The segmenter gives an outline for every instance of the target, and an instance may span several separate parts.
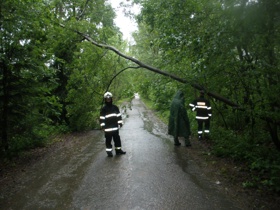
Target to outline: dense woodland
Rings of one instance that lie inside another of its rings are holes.
[[[141,13],[135,16],[140,29],[133,34],[135,42],[129,43],[123,39],[120,31],[113,21],[116,13],[105,0],[6,0],[0,2],[0,25],[1,29],[0,58],[0,141],[0,159],[11,158],[26,150],[51,144],[53,136],[61,133],[99,129],[98,120],[104,92],[108,89],[113,92],[115,101],[130,99],[136,91],[146,100],[150,101],[156,111],[165,121],[168,117],[170,102],[178,89],[183,90],[186,96],[186,105],[196,97],[200,88],[207,92],[213,108],[213,115],[211,126],[212,153],[218,156],[229,158],[235,161],[243,162],[252,173],[251,179],[243,183],[245,187],[267,188],[280,193],[280,141],[279,137],[280,113],[280,85],[280,0],[138,0],[124,1],[124,6],[139,4],[142,8]],[[196,124],[193,113],[188,110],[194,137],[196,136]],[[134,61],[146,64],[167,73],[165,75],[159,74]],[[113,46],[122,54],[103,46]],[[176,80],[170,75],[175,75],[183,80]],[[124,54],[134,59],[124,58]],[[213,97],[217,94],[222,97]],[[231,102],[227,104],[224,99]],[[98,46],[94,43],[103,44]]]

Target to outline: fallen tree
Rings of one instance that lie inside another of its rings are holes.
[[[132,67],[135,68],[144,68],[153,72],[163,75],[179,82],[191,85],[194,88],[198,90],[204,90],[207,94],[208,95],[230,106],[235,109],[239,109],[240,110],[245,111],[245,109],[237,103],[233,102],[226,98],[216,93],[210,91],[206,89],[206,88],[199,84],[188,81],[175,75],[161,70],[148,65],[132,57],[128,56],[124,54],[114,47],[109,45],[99,43],[93,40],[92,38],[85,34],[78,31],[75,31],[75,32],[94,45],[100,48],[109,50],[126,59],[129,60],[138,65],[138,67]],[[277,132],[277,128],[279,124],[279,121],[276,121],[272,119],[265,119],[266,122],[270,124],[271,122],[273,128],[271,132],[271,136],[273,141],[276,146],[277,149],[280,150],[280,146],[278,137]],[[128,68],[126,68],[123,70],[115,75],[113,79],[119,74]],[[63,27],[65,26],[60,25]]]
[[[189,84],[194,88],[198,90],[204,90],[207,94],[208,95],[218,100],[223,102],[228,105],[236,109],[242,109],[239,105],[216,93],[212,92],[208,90],[204,87],[196,83],[190,82],[173,74],[161,70],[148,65],[132,57],[126,55],[121,52],[114,47],[109,45],[101,44],[95,41],[90,37],[89,36],[78,31],[75,32],[82,36],[86,40],[90,42],[96,46],[100,48],[109,50],[114,52],[120,56],[126,59],[131,61],[136,64],[140,67],[168,77],[182,83]]]

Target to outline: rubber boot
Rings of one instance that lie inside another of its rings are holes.
[[[115,152],[116,150],[116,155],[122,155],[126,154],[126,152],[121,150],[122,149],[116,149]]]
[[[111,151],[107,151],[108,158],[109,157],[113,157],[113,153]]]
[[[207,133],[205,135],[205,140],[210,140],[210,135],[211,134]]]
[[[178,137],[175,137],[174,140],[174,145],[176,146],[180,146],[181,144],[179,141]]]
[[[189,136],[188,137],[184,137],[185,139],[185,145],[186,147],[190,147],[191,145],[190,141]]]
[[[185,141],[185,146],[187,147],[191,147],[191,143],[189,141]]]

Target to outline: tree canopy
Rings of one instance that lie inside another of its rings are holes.
[[[151,101],[163,118],[167,118],[171,100],[179,88],[186,93],[186,101],[192,101],[197,95],[197,89],[205,89],[213,107],[212,134],[214,154],[250,162],[249,167],[269,174],[270,179],[263,182],[269,186],[275,186],[276,191],[280,189],[279,170],[280,157],[279,122],[280,100],[278,96],[279,91],[280,67],[279,60],[280,56],[280,4],[278,0],[191,0],[187,1],[177,0],[132,0],[130,4],[138,4],[141,8],[141,13],[135,16],[139,29],[133,35],[135,43],[128,43],[122,39],[122,35],[119,29],[114,23],[115,14],[113,8],[104,0],[44,0],[22,1],[6,0],[1,2],[0,25],[1,29],[0,58],[0,124],[0,154],[1,158],[13,156],[23,150],[46,145],[51,137],[60,133],[72,131],[81,131],[99,128],[98,119],[103,94],[109,87],[117,99],[132,98],[134,92],[139,92],[143,98]],[[193,121],[191,129],[195,129]]]

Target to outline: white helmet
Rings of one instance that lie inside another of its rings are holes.
[[[107,91],[104,95],[104,98],[112,98],[113,97],[112,93],[108,92]]]

